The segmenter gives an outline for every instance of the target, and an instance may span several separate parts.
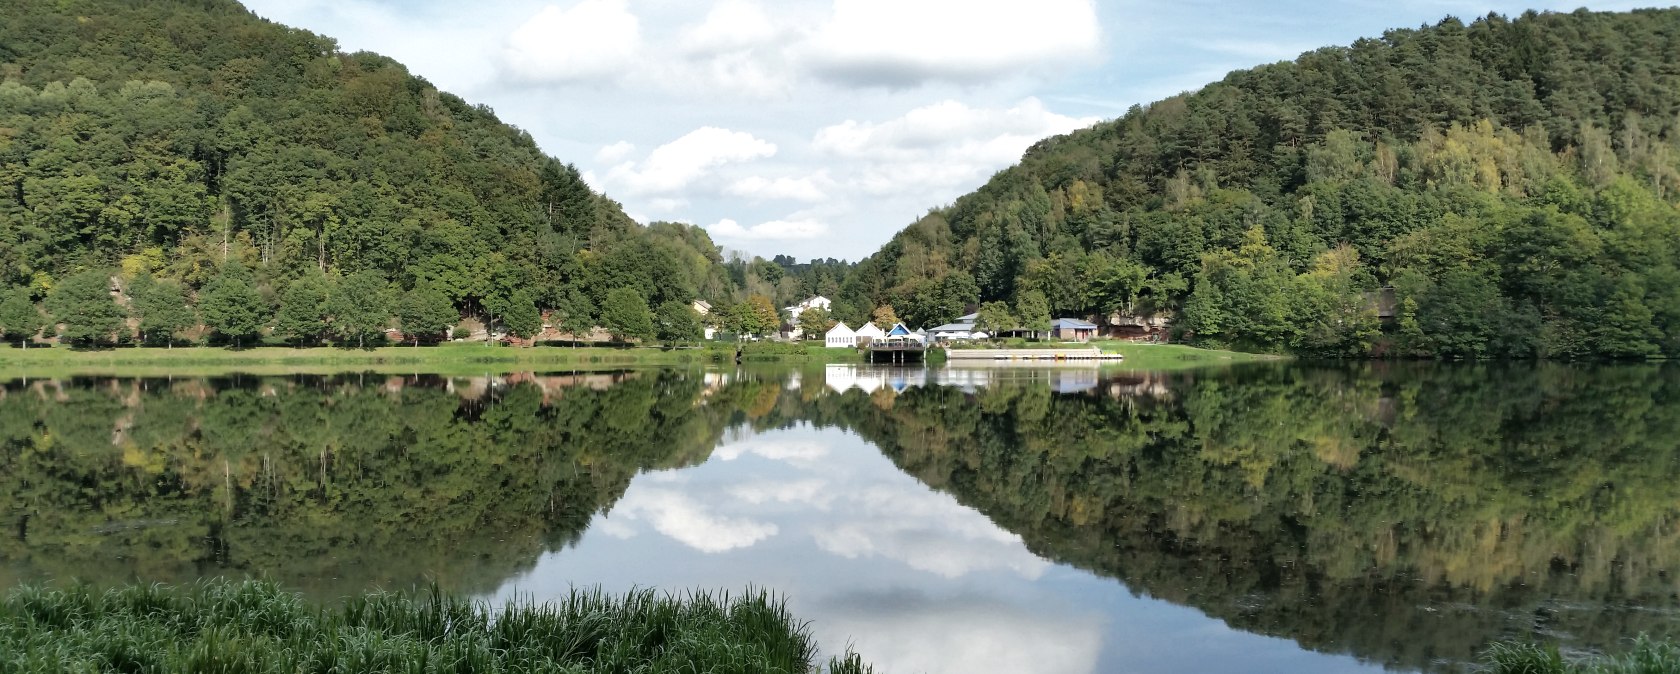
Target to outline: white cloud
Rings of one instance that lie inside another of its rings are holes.
[[[616,521],[607,531],[615,537],[627,538],[633,535],[633,528],[628,527],[628,522],[645,521],[657,531],[688,546],[705,553],[717,553],[750,546],[779,533],[777,525],[742,517],[728,517],[714,513],[687,493],[661,488],[630,489],[609,516],[607,521]]]
[[[1074,118],[1050,112],[1037,98],[1028,98],[1007,109],[974,108],[952,99],[913,109],[901,117],[880,123],[869,123],[850,120],[820,129],[813,140],[814,148],[831,154],[850,157],[901,156],[956,147],[987,150],[989,161],[1014,161],[1027,146],[1043,137],[1067,132],[1095,123],[1097,118]]]
[[[784,200],[810,202],[818,202],[827,199],[824,189],[818,186],[818,182],[830,182],[825,173],[818,176],[798,178],[780,177],[772,179],[756,176],[751,176],[734,181],[725,191],[729,194],[759,201],[776,200]]]
[[[809,219],[783,220],[773,220],[749,227],[744,227],[734,220],[726,218],[706,228],[714,238],[733,239],[739,240],[746,239],[769,241],[810,240],[824,237],[831,230],[827,224]]]
[[[1097,118],[1076,118],[1051,112],[1037,98],[1028,98],[1009,108],[976,108],[951,99],[911,110],[902,116],[882,122],[846,121],[817,130],[811,146],[822,155],[856,161],[842,181],[866,195],[924,194],[929,204],[945,202],[958,195],[952,192],[974,188],[990,174],[1017,161],[1027,148],[1044,137],[1065,133],[1094,124]]]
[[[620,141],[601,147],[595,155],[595,160],[603,164],[616,164],[626,159],[634,152],[635,146],[627,141]]]
[[[906,87],[934,80],[973,83],[1045,68],[1095,60],[1102,44],[1094,0],[1038,0],[1030,3],[1017,0],[835,0],[833,13],[808,45],[810,62],[816,73],[838,83],[869,86]]]
[[[979,571],[1009,571],[1029,580],[1039,578],[1051,564],[1028,551],[1020,538],[965,507],[948,495],[927,490],[877,485],[860,491],[844,511],[849,513],[848,519],[811,531],[819,548],[847,559],[878,556],[901,561],[912,568],[954,579]]]
[[[622,189],[632,194],[648,195],[680,191],[705,176],[713,169],[730,163],[770,157],[777,153],[776,145],[745,132],[707,126],[695,130],[652,151],[643,162],[622,162],[608,171],[605,181],[610,188]]]
[[[808,464],[823,458],[829,454],[829,447],[825,444],[813,441],[789,440],[768,440],[761,438],[753,438],[748,440],[719,446],[713,451],[712,456],[723,461],[732,461],[750,453],[770,460],[801,464]]]
[[[826,511],[835,499],[837,493],[829,487],[828,480],[818,479],[804,479],[790,482],[755,482],[738,485],[729,490],[730,494],[743,502],[756,505],[768,503],[799,505],[808,505],[820,511]]]
[[[702,22],[688,31],[681,39],[683,50],[688,53],[711,54],[748,49],[774,41],[782,31],[773,23],[771,19],[757,3],[744,0],[725,0],[712,7]]]
[[[810,609],[823,617],[812,623],[816,638],[822,644],[853,644],[879,672],[1032,672],[1040,674],[1086,674],[1097,671],[1104,642],[1102,619],[1096,615],[1070,615],[1041,612],[992,600],[954,600],[896,596],[849,598]],[[883,610],[882,603],[887,603],[891,610]]]
[[[641,28],[639,19],[629,11],[627,0],[584,0],[567,8],[549,4],[524,22],[507,37],[501,56],[501,63],[506,73],[519,82],[556,83],[609,79],[622,73],[634,61],[641,48]]]

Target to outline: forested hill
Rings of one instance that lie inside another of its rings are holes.
[[[368,53],[342,53],[332,39],[262,20],[231,0],[10,0],[0,23],[0,281],[54,304],[49,292],[81,274],[152,278],[198,301],[219,276],[261,295],[260,319],[306,303],[320,304],[340,282],[397,293],[422,288],[465,312],[535,316],[531,308],[568,307],[587,325],[612,288],[629,287],[647,304],[736,301],[751,279],[721,264],[720,252],[698,227],[666,223],[643,227],[631,221],[615,202],[592,192],[572,166],[543,154],[528,134],[499,122],[490,110],[438,90],[388,58]],[[298,310],[322,317],[320,306]]]
[[[1176,327],[1205,342],[1323,354],[1396,354],[1453,357],[1631,357],[1680,353],[1680,35],[1680,9],[1612,13],[1526,14],[1517,19],[1490,16],[1467,25],[1455,19],[1305,54],[1297,60],[1235,72],[1197,91],[1131,110],[1119,119],[1041,142],[979,190],[918,220],[860,266],[843,286],[836,313],[849,321],[886,302],[913,324],[938,324],[974,301],[1007,301],[1024,324],[1055,315],[1107,316],[1112,311],[1173,314]],[[1365,294],[1385,285],[1397,289],[1399,316],[1381,325]]]

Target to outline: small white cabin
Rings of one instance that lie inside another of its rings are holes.
[[[842,322],[837,322],[825,335],[825,347],[830,348],[855,348],[857,341],[857,333]]]
[[[885,339],[886,333],[872,322],[867,322],[856,331],[856,337],[860,339],[866,337],[873,341]]]

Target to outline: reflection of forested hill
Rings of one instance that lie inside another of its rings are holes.
[[[403,587],[433,579],[448,590],[485,592],[534,561],[540,552],[573,542],[593,516],[621,496],[637,470],[684,465],[705,457],[716,443],[730,409],[697,409],[703,382],[674,374],[643,373],[624,377],[524,378],[520,381],[342,378],[82,381],[11,386],[0,393],[0,515],[9,534],[0,538],[0,575],[112,581],[130,579],[180,581],[221,573],[265,573],[289,585],[333,596],[376,584]]]
[[[1088,394],[1058,395],[1040,385],[998,385],[971,394],[942,386],[834,394],[813,374],[750,370],[729,375],[654,373],[488,379],[251,378],[211,380],[83,380],[0,387],[0,583],[27,577],[182,580],[221,573],[262,573],[317,595],[336,596],[371,585],[402,587],[431,579],[456,592],[485,592],[581,534],[593,516],[618,500],[637,471],[702,462],[734,424],[762,430],[806,423],[858,432],[908,472],[1020,534],[1036,554],[1119,579],[1136,591],[1197,608],[1241,628],[1397,666],[1426,668],[1467,659],[1491,638],[1534,635],[1599,648],[1641,631],[1680,636],[1679,605],[1672,573],[1680,564],[1680,372],[1674,367],[1528,367],[1375,367],[1333,370],[1286,366],[1176,375],[1134,386],[1112,379]]]
[[[1680,635],[1680,620],[1638,607],[1680,607],[1671,573],[1680,561],[1680,503],[1673,498],[1680,474],[1680,378],[1673,367],[1578,368],[1525,366],[1315,371],[1297,368],[1262,368],[1182,377],[1161,397],[1055,396],[1044,390],[995,387],[972,397],[951,389],[913,389],[896,397],[849,395],[823,399],[814,415],[863,433],[905,470],[964,501],[1020,535],[1040,555],[1119,578],[1138,591],[1201,609],[1242,629],[1292,638],[1310,647],[1401,666],[1425,668],[1472,657],[1489,639],[1511,635],[1557,638],[1582,647],[1605,647],[1640,631]]]

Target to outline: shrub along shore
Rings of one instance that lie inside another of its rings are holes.
[[[1484,653],[1485,667],[1481,670],[1490,674],[1680,674],[1680,646],[1671,641],[1654,640],[1644,634],[1634,639],[1631,649],[1625,654],[1614,656],[1601,656],[1576,660],[1566,660],[1555,645],[1545,646],[1535,644],[1511,642],[1495,644]]]
[[[316,606],[270,582],[217,580],[184,587],[136,586],[99,592],[83,586],[60,589],[25,587],[12,590],[0,605],[0,671],[49,672],[115,671],[134,672],[415,672],[559,672],[587,674],[658,671],[861,674],[872,671],[855,653],[831,659],[819,668],[818,647],[805,624],[790,615],[783,599],[762,590],[736,595],[699,592],[678,596],[638,589],[620,597],[583,589],[550,603],[517,602],[501,607],[443,596],[436,591],[411,595],[380,593],[351,597],[338,606]]]

